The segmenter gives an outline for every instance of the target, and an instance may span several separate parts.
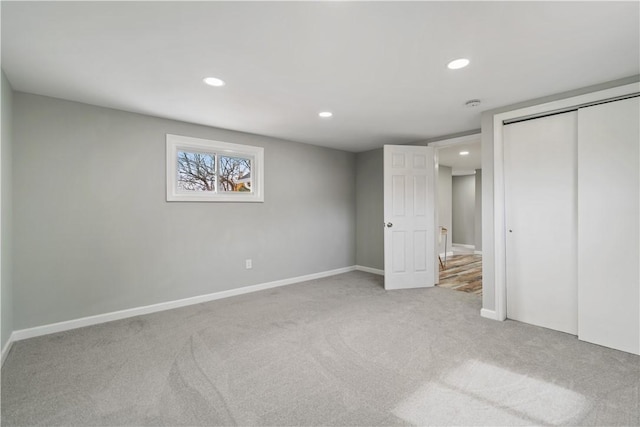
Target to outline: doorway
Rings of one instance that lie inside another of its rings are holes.
[[[479,295],[482,295],[482,235],[481,230],[482,178],[480,133],[466,136],[434,142],[428,145],[437,148],[438,160],[438,213],[440,233],[439,240],[440,273],[438,286]]]

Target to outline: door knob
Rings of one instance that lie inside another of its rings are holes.
[[[394,225],[390,222],[389,222],[385,225],[389,228],[390,228]]]

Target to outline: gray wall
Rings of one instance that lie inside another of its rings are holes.
[[[474,226],[475,230],[475,235],[474,239],[476,251],[482,251],[482,170],[477,168],[475,176],[475,204],[474,217],[475,221]]]
[[[452,211],[453,225],[452,242],[458,244],[474,245],[475,239],[475,175],[467,175],[465,176],[454,176],[452,179]]]
[[[357,217],[356,250],[357,256],[356,261],[357,265],[384,270],[384,244],[383,213],[384,209],[383,188],[383,149],[377,149],[357,154],[356,169],[356,205]]]
[[[3,71],[1,77],[1,144],[0,149],[1,167],[1,210],[0,214],[1,224],[0,234],[1,238],[1,245],[0,252],[1,262],[0,269],[1,275],[0,279],[1,283],[0,295],[1,309],[1,349],[5,346],[13,330],[13,287],[12,264],[12,235],[13,231],[12,222],[12,108],[13,91]]]
[[[447,238],[442,237],[438,250],[438,254],[443,254],[447,251],[451,251],[452,237],[452,168],[447,166],[439,165],[438,168],[438,222],[440,226],[447,228],[448,232]],[[447,246],[445,247],[445,240]]]
[[[483,196],[482,205],[483,267],[483,308],[489,310],[495,310],[495,257],[494,228],[494,193],[493,189],[494,183],[494,139],[493,116],[500,113],[580,95],[636,82],[640,80],[638,75],[622,79],[575,90],[534,99],[482,112],[481,118],[482,152],[482,167],[483,173],[482,192]]]
[[[173,121],[18,92],[14,93],[14,327],[19,329],[215,292],[355,265],[355,155],[347,152]],[[265,203],[193,203],[165,201],[165,134],[169,133],[265,147]],[[253,270],[244,269],[244,259],[253,258]]]

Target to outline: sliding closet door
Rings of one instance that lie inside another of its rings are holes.
[[[579,252],[578,263],[579,285],[579,339],[637,354],[640,354],[640,222],[640,104],[639,97],[625,100],[579,109],[578,179],[580,216],[578,230]]]
[[[577,112],[570,112],[552,116],[506,125],[503,130],[505,177],[506,258],[507,317],[516,320],[577,335],[577,223],[576,179]]]

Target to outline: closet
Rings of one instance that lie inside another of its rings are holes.
[[[577,108],[569,111],[507,124],[503,128],[504,151],[506,282],[506,305],[508,318],[577,335],[579,339],[640,355],[640,98],[634,97]]]

